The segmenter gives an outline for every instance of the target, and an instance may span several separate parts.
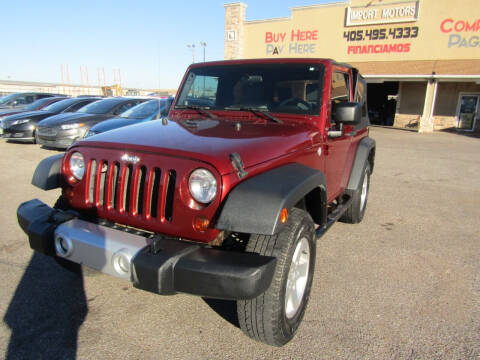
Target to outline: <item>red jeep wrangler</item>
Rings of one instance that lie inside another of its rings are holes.
[[[329,59],[269,59],[213,62],[192,65],[186,73],[168,118],[109,131],[78,142],[65,153],[44,159],[37,167],[31,183],[45,190],[61,187],[63,193],[53,208],[35,199],[20,205],[17,212],[19,224],[28,235],[31,249],[53,257],[66,267],[81,264],[130,281],[138,288],[163,295],[181,292],[205,297],[236,300],[239,322],[243,331],[252,338],[279,347],[292,339],[305,313],[314,274],[316,242],[337,219],[354,224],[362,220],[366,207],[370,176],[374,165],[375,141],[369,137],[365,82],[356,69]]]

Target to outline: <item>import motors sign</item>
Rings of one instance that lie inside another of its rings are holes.
[[[418,1],[408,1],[404,2],[356,7],[347,7],[345,26],[356,26],[378,24],[396,23],[417,21],[418,17],[419,4]]]

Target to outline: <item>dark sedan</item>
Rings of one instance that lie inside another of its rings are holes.
[[[73,142],[84,137],[92,126],[100,122],[117,116],[132,107],[149,99],[119,97],[115,97],[97,101],[88,105],[73,113],[55,115],[43,120],[38,124],[37,134],[37,140],[39,144],[49,147],[64,149],[68,148]]]
[[[51,97],[64,96],[60,94],[40,93],[33,92],[31,93],[16,93],[8,95],[0,99],[0,109],[23,108],[28,105],[40,99]]]
[[[118,117],[104,121],[92,127],[86,136],[90,136],[110,130],[147,121],[159,119],[164,116],[167,116],[171,105],[173,101],[173,98],[167,98],[163,99],[154,99],[138,105],[130,109],[123,113]]]
[[[9,116],[3,119],[2,125],[4,138],[19,141],[36,142],[37,132],[37,124],[42,120],[61,113],[69,113],[74,112],[91,103],[100,99],[101,98],[79,98],[65,99],[54,103],[47,106],[41,110],[24,112]]]
[[[39,110],[55,102],[66,99],[68,98],[64,96],[59,96],[57,97],[52,97],[44,98],[37,100],[30,104],[22,108],[18,108],[0,109],[0,129],[1,127],[2,120],[6,117],[14,114],[18,114],[23,112]]]

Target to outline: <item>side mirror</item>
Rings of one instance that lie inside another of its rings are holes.
[[[342,124],[347,125],[354,125],[360,123],[362,116],[362,108],[360,103],[352,102],[341,102],[336,105],[335,114],[335,121]]]

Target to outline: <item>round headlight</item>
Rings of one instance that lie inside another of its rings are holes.
[[[69,162],[69,167],[72,174],[77,180],[81,180],[84,176],[85,168],[84,158],[82,154],[78,152],[74,152],[71,156]]]
[[[199,168],[192,172],[189,179],[189,189],[192,196],[195,200],[201,203],[205,204],[211,202],[215,198],[217,191],[217,183],[215,178],[213,174],[209,171],[205,169]]]

